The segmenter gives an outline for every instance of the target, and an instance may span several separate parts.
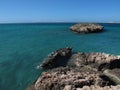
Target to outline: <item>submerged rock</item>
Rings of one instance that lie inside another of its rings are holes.
[[[30,85],[24,90],[35,90],[35,86],[34,85]]]
[[[65,47],[67,48],[62,48],[55,51],[50,54],[40,66],[41,68],[48,69],[57,67],[62,66],[66,66],[68,58],[69,59],[70,58],[72,49],[71,47]]]
[[[80,24],[76,24],[70,27],[70,31],[71,30],[78,33],[94,33],[103,31],[103,29],[104,27],[98,24],[88,23],[78,23]]]

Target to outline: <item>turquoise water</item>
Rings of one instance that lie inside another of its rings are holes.
[[[88,35],[80,34],[76,34],[70,31],[69,27],[75,23],[72,23],[45,23],[41,24],[37,23],[39,24],[0,24],[0,90],[24,90],[27,85],[28,85],[38,78],[42,71],[36,68],[48,54],[56,49],[63,47],[70,46],[74,48],[74,52],[80,51],[83,52],[104,52],[114,54],[119,54],[120,56],[120,24],[102,24],[105,28],[105,32],[96,34],[86,34]]]

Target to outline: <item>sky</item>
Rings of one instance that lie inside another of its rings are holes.
[[[5,23],[22,22],[120,22],[120,0],[0,0],[0,23]]]

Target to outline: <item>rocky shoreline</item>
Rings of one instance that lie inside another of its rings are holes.
[[[100,53],[86,53],[80,52],[73,54],[72,53],[72,48],[70,47],[66,47],[68,48],[62,48],[57,50],[47,57],[47,60],[40,66],[45,69],[50,69],[47,71],[42,73],[42,75],[38,78],[34,84],[29,86],[26,90],[120,90],[120,56],[110,55],[112,54]],[[65,59],[67,63],[65,65],[61,64],[57,64],[61,62]],[[48,57],[52,57],[52,59],[50,58]],[[44,66],[45,64],[45,68]],[[55,54],[56,53],[58,54]]]
[[[70,27],[70,30],[74,32],[87,34],[88,33],[95,33],[102,32],[104,27],[98,24],[90,23],[80,23],[76,24]]]

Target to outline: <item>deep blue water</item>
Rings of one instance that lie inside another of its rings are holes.
[[[73,23],[46,23],[39,23],[35,24],[0,24],[0,90],[24,90],[27,85],[28,85],[38,78],[42,71],[35,68],[39,65],[48,54],[57,49],[63,47],[69,46],[73,47],[73,51],[75,52],[79,51],[84,52],[104,52],[113,54],[120,55],[120,24],[102,24],[105,28],[105,32],[100,33],[88,34],[76,34],[70,31],[69,27],[75,23]]]

